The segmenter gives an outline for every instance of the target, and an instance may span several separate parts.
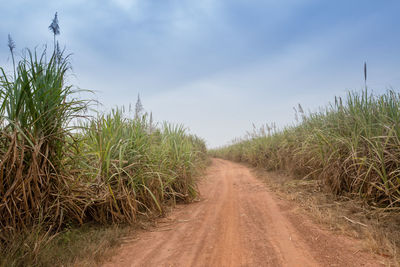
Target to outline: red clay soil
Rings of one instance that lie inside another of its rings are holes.
[[[201,181],[199,186],[201,194],[200,201],[189,205],[180,205],[171,212],[168,217],[158,221],[158,226],[150,231],[144,231],[138,234],[136,240],[124,244],[113,258],[103,266],[383,266],[382,262],[377,256],[364,252],[360,242],[343,236],[339,236],[321,228],[297,210],[294,204],[277,198],[263,183],[257,180],[245,166],[220,159],[213,159],[212,164],[209,168],[205,179]]]

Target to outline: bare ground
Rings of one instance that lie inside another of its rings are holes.
[[[213,159],[212,164],[209,168],[206,177],[199,185],[201,196],[199,201],[189,205],[180,205],[169,214],[169,216],[158,221],[158,226],[150,231],[144,231],[138,234],[135,239],[124,244],[117,252],[104,266],[382,266],[384,261],[379,256],[365,252],[360,241],[332,233],[315,224],[298,209],[293,203],[280,199],[261,182],[257,180],[246,166],[219,159]]]

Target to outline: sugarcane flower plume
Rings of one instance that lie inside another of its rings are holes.
[[[58,22],[58,16],[57,12],[56,12],[51,24],[50,23],[49,30],[51,30],[52,31],[54,35],[59,35],[60,33],[60,28]]]
[[[8,46],[11,52],[13,52],[13,51],[15,48],[16,47],[15,43],[12,38],[10,34],[8,34]]]

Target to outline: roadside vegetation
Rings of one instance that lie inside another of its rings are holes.
[[[278,131],[272,126],[266,126],[255,130],[244,138],[236,141],[231,145],[211,151],[211,155],[249,164],[270,171],[282,171],[292,177],[300,179],[298,183],[292,181],[286,182],[299,185],[291,188],[291,192],[304,190],[308,186],[300,186],[306,184],[314,191],[320,188],[331,193],[340,199],[352,199],[358,202],[358,207],[362,209],[363,205],[370,211],[380,212],[375,217],[382,227],[396,229],[398,223],[393,223],[389,226],[388,214],[395,217],[399,214],[400,206],[400,94],[392,90],[380,95],[369,93],[367,88],[361,92],[349,92],[345,99],[337,98],[330,105],[315,112],[306,114],[300,105],[297,109],[298,123]],[[390,234],[391,245],[396,248],[400,248],[400,236]]]
[[[54,49],[50,53],[47,48],[41,51],[25,49],[19,57],[16,53],[14,42],[9,35],[9,47],[13,63],[13,70],[0,69],[0,266],[50,266],[71,263],[82,253],[97,255],[102,248],[99,244],[92,252],[76,248],[89,240],[98,244],[105,238],[110,245],[123,231],[115,231],[113,225],[135,225],[140,218],[150,218],[164,214],[167,207],[179,201],[188,202],[196,197],[196,176],[206,161],[206,148],[203,140],[189,133],[183,126],[166,123],[160,124],[153,122],[152,115],[144,112],[139,97],[134,111],[117,108],[105,113],[99,112],[89,117],[88,112],[91,107],[91,101],[78,98],[80,90],[68,83],[71,68],[69,57],[60,50],[56,37],[60,32],[57,14],[49,28],[54,36]],[[82,242],[76,247],[73,241]],[[101,225],[103,230],[95,231]]]
[[[214,155],[227,158],[232,160],[246,162],[258,167],[262,167],[268,170],[285,170],[296,177],[321,180],[335,194],[348,194],[362,199],[375,207],[387,210],[400,210],[400,204],[400,94],[393,91],[377,96],[363,91],[362,93],[350,92],[346,99],[336,98],[334,103],[318,112],[305,114],[300,107],[301,122],[295,126],[287,127],[281,131],[277,131],[272,127],[265,127],[255,131],[246,138],[238,141],[231,145],[214,151]]]

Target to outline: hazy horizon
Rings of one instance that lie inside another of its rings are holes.
[[[58,41],[71,53],[76,86],[96,91],[95,97],[103,104],[106,110],[116,106],[135,104],[139,92],[145,110],[153,113],[155,120],[182,123],[194,133],[206,140],[209,147],[221,146],[251,130],[253,123],[258,126],[274,122],[280,127],[294,122],[294,108],[299,103],[307,110],[315,110],[333,100],[335,95],[344,96],[348,90],[363,90],[363,61],[368,63],[368,87],[379,94],[390,88],[400,88],[400,80],[398,44],[400,40],[400,31],[397,20],[400,2],[396,1],[335,1],[297,0],[280,1],[208,0],[195,2],[186,0],[177,1],[123,0],[93,1],[74,0],[70,1],[18,1],[8,2],[1,0],[3,17],[0,27],[0,66],[10,65],[10,58],[7,47],[7,35],[11,34],[20,52],[24,47],[33,48],[44,43],[52,46],[52,35],[48,29],[55,12],[58,12],[61,31]]]

